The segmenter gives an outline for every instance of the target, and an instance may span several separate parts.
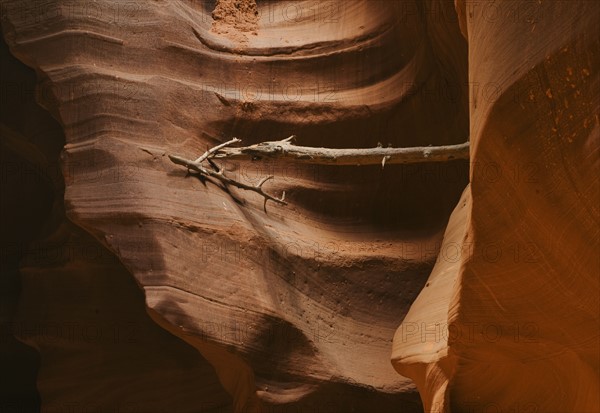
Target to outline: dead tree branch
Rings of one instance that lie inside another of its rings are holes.
[[[233,139],[209,149],[201,156],[195,160],[195,164],[196,163],[200,164],[201,163],[223,148],[232,144],[236,143],[241,142],[241,140],[237,138],[233,138]]]
[[[327,165],[372,165],[381,164],[383,169],[386,165],[395,164],[402,164],[436,162],[443,162],[458,159],[469,159],[469,142],[453,145],[402,148],[382,147],[355,149],[340,149],[296,146],[292,142],[294,135],[284,140],[265,142],[245,147],[233,148],[224,148],[215,154],[214,159],[258,159],[269,158],[288,159],[305,163]]]
[[[469,158],[469,142],[455,145],[402,148],[381,147],[358,149],[339,149],[297,146],[293,144],[294,136],[278,141],[265,142],[245,147],[233,148],[228,146],[242,141],[235,138],[209,149],[194,161],[175,155],[169,155],[170,160],[174,163],[185,167],[198,173],[202,176],[214,178],[226,185],[231,185],[238,188],[255,192],[264,197],[264,210],[268,199],[286,206],[285,191],[280,198],[265,192],[262,187],[266,181],[274,177],[268,176],[260,180],[257,185],[249,185],[235,180],[225,175],[225,170],[213,161],[217,159],[224,159],[253,160],[267,158],[288,159],[312,164],[331,165],[372,165],[381,164],[382,168],[390,164],[403,164],[433,162],[440,162]],[[207,160],[214,169],[209,169],[202,164]]]
[[[231,185],[241,189],[252,191],[257,193],[264,197],[264,209],[266,212],[266,204],[268,200],[276,202],[283,205],[287,205],[285,198],[285,190],[280,199],[264,191],[262,187],[266,181],[273,178],[273,176],[268,176],[264,178],[256,185],[249,185],[235,180],[225,175],[225,170],[211,160],[219,150],[221,150],[228,145],[239,142],[239,139],[235,138],[208,150],[201,156],[194,161],[175,155],[168,155],[170,160],[174,163],[185,167],[198,173],[203,176],[218,179],[226,185]],[[201,162],[208,160],[216,170],[206,168]]]

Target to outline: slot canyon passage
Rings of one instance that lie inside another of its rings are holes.
[[[307,1],[217,0],[80,1],[76,0],[2,0],[1,221],[2,412],[369,412],[600,412],[599,378],[600,74],[600,1],[335,0]],[[259,194],[194,176],[168,159],[172,153],[194,160],[208,149],[238,136],[245,146],[292,136],[297,146],[333,148],[430,147],[470,142],[470,160],[351,166],[320,165],[283,159],[215,160],[231,178],[253,185],[273,174],[264,187],[277,196],[285,191],[287,204],[264,203]]]

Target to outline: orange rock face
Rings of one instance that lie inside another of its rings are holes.
[[[255,1],[251,0],[122,2],[106,0],[92,2],[3,0],[1,29],[11,54],[36,71],[38,108],[31,94],[19,105],[19,94],[8,88],[2,122],[6,198],[23,202],[6,203],[2,221],[12,225],[1,241],[18,287],[10,291],[11,309],[3,319],[14,367],[32,365],[6,400],[23,405],[39,396],[42,409],[59,411],[75,404],[89,411],[310,411],[321,412],[462,411],[596,411],[598,375],[598,51],[598,6],[594,3],[536,2],[526,7],[508,2],[494,19],[488,2],[413,1]],[[265,213],[260,196],[193,178],[169,161],[167,153],[193,158],[236,135],[246,145],[285,138],[297,134],[297,145],[337,148],[399,147],[455,144],[471,138],[471,162],[350,167],[316,166],[280,161],[222,161],[228,175],[251,184],[270,174],[269,192],[286,192],[287,207],[270,203]],[[33,89],[34,73],[6,53],[6,82]],[[42,168],[42,179],[33,184],[18,170]],[[62,174],[49,175],[47,165],[60,165]],[[62,259],[47,259],[52,250]]]
[[[474,94],[470,103],[471,141],[471,181],[449,222],[440,256],[429,280],[396,333],[392,361],[398,372],[415,379],[427,411],[462,411],[595,412],[600,410],[599,388],[599,198],[599,166],[598,89],[599,43],[595,31],[599,22],[599,4],[587,2],[509,3],[495,6],[497,19],[490,19],[491,4],[475,6],[466,2],[459,4],[462,28],[469,41],[469,84],[495,91],[491,95]]]

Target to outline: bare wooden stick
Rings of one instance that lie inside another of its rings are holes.
[[[233,139],[209,149],[201,156],[195,160],[196,163],[200,163],[202,162],[209,157],[223,148],[232,144],[236,143],[241,142],[241,140],[237,138],[233,138]]]
[[[375,148],[355,149],[341,149],[306,147],[297,146],[293,144],[294,135],[279,141],[265,142],[241,148],[230,148],[231,145],[242,141],[237,137],[207,150],[204,154],[195,160],[191,160],[175,155],[168,155],[170,160],[176,164],[184,166],[189,170],[193,170],[204,176],[215,178],[228,185],[255,192],[264,197],[264,208],[266,212],[266,201],[270,200],[286,206],[285,190],[280,198],[267,193],[262,188],[265,182],[274,177],[268,176],[260,180],[257,185],[248,185],[226,176],[223,169],[212,160],[217,159],[245,159],[284,158],[313,164],[350,165],[368,165],[381,164],[382,169],[388,164],[404,164],[426,162],[440,162],[458,159],[469,159],[469,142],[456,145],[401,148],[384,148],[379,145]],[[214,169],[207,169],[201,162],[208,161]]]
[[[201,174],[202,175],[216,178],[225,184],[234,186],[246,190],[256,192],[265,198],[264,206],[265,212],[268,199],[283,205],[287,205],[285,198],[285,190],[280,198],[278,198],[265,192],[262,187],[267,180],[273,178],[273,175],[262,179],[256,186],[248,185],[230,178],[225,175],[223,169],[217,166],[218,170],[213,170],[205,168],[200,162],[189,160],[176,155],[168,155],[171,161],[177,164],[184,166]],[[207,157],[203,159],[211,159]]]
[[[245,147],[233,148],[223,148],[214,155],[214,159],[240,159],[283,158],[311,164],[334,165],[372,165],[381,164],[383,169],[386,165],[395,164],[402,164],[436,162],[441,162],[458,159],[469,159],[469,142],[453,145],[401,148],[381,147],[357,149],[340,149],[296,146],[292,142],[293,136],[284,140],[265,142]]]

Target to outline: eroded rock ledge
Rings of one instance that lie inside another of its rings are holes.
[[[490,19],[490,3],[440,1],[336,1],[321,3],[273,1],[256,3],[256,16],[240,26],[223,16],[216,28],[212,1],[93,2],[4,0],[2,31],[13,55],[37,71],[39,102],[61,124],[65,142],[61,163],[64,177],[64,214],[87,234],[71,229],[54,214],[55,238],[89,241],[111,252],[109,265],[74,260],[57,268],[23,267],[24,288],[15,320],[34,322],[47,313],[59,320],[79,311],[84,322],[107,323],[126,313],[145,326],[143,368],[127,370],[132,382],[141,378],[138,400],[155,401],[145,393],[169,370],[177,377],[170,391],[181,411],[197,411],[200,401],[211,401],[210,408],[240,411],[350,411],[466,411],[498,407],[503,411],[597,411],[598,357],[598,230],[598,38],[598,5],[594,2],[557,2],[503,3],[498,19]],[[471,167],[460,160],[431,165],[318,166],[280,161],[228,160],[227,171],[254,183],[273,174],[270,190],[287,193],[285,210],[275,204],[266,214],[259,196],[187,178],[166,156],[172,152],[190,158],[237,135],[248,145],[282,139],[294,133],[302,146],[334,148],[421,147],[459,144],[471,136]],[[67,377],[77,366],[57,367],[60,360],[77,360],[100,380],[77,380],[83,398],[96,407],[98,401],[127,403],[133,395],[99,391],[124,381],[114,370],[122,358],[137,357],[135,344],[107,352],[107,342],[94,345],[47,344],[37,334],[20,334],[42,357],[37,382],[42,401],[70,402]],[[161,352],[154,371],[145,361]],[[221,1],[218,15],[237,1]],[[108,367],[97,360],[110,353]],[[143,407],[160,411],[158,402]]]
[[[300,145],[340,148],[387,146],[404,147],[463,143],[468,131],[466,88],[466,44],[456,26],[427,20],[416,7],[388,2],[331,2],[333,10],[306,3],[258,2],[257,36],[248,31],[243,42],[213,30],[212,6],[195,1],[112,2],[79,3],[57,0],[40,5],[21,1],[3,1],[3,32],[12,54],[37,71],[40,90],[50,92],[41,102],[63,127],[66,143],[62,154],[66,216],[114,253],[143,291],[148,314],[169,332],[195,347],[214,368],[223,389],[231,395],[233,410],[300,408],[348,411],[352,406],[359,410],[421,411],[420,401],[411,379],[398,375],[388,361],[394,329],[422,287],[434,263],[447,219],[467,181],[467,161],[457,161],[436,165],[395,165],[367,167],[315,167],[279,162],[234,161],[225,167],[255,183],[267,168],[275,177],[269,188],[278,194],[285,189],[289,206],[264,211],[259,197],[189,179],[166,158],[167,152],[190,156],[237,135],[247,144],[298,135]],[[315,7],[312,17],[289,19],[291,5]],[[447,84],[460,86],[442,99],[429,95]],[[42,400],[55,393],[46,381],[37,380]],[[455,45],[451,53],[438,53],[445,41]],[[51,373],[42,362],[39,375]]]

